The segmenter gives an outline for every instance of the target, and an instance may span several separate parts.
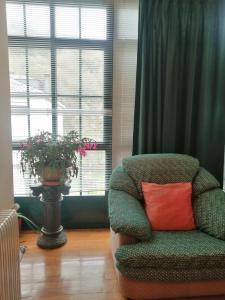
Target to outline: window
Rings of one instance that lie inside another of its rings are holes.
[[[37,133],[41,130],[48,130],[55,134],[64,134],[73,129],[78,130],[82,136],[93,138],[97,141],[98,151],[89,151],[87,157],[79,159],[79,177],[73,180],[71,190],[71,195],[104,195],[108,187],[108,182],[111,171],[111,166],[112,80],[112,8],[110,2],[106,0],[84,1],[58,1],[34,1],[21,0],[13,1],[9,0],[7,4],[7,22],[9,41],[9,55],[12,119],[12,131],[14,174],[14,191],[17,196],[30,194],[29,186],[31,182],[28,175],[24,179],[20,172],[18,152],[19,144],[28,137]]]

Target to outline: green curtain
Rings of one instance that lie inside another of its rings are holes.
[[[140,0],[137,72],[136,95],[134,123],[133,154],[150,153],[183,153],[192,155],[198,158],[203,166],[210,171],[222,182],[225,132],[225,0]]]

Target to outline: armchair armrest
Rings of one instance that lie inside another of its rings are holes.
[[[135,238],[142,241],[146,241],[150,240],[151,236],[151,230],[149,222],[147,218],[143,207],[139,201],[135,198],[125,192],[111,189],[109,193],[108,202],[109,200],[109,215],[110,223],[112,230],[116,233],[121,233]]]
[[[217,188],[212,190],[205,192],[201,194],[195,198],[193,204],[196,222],[196,224],[200,230],[204,231],[210,235],[219,239],[225,240],[225,194],[222,189]]]

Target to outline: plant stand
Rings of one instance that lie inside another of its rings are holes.
[[[66,235],[61,224],[61,202],[63,199],[63,195],[69,195],[70,186],[67,182],[63,185],[53,186],[48,186],[40,184],[38,185],[34,185],[30,187],[32,191],[33,196],[41,196],[40,200],[43,204],[44,210],[44,219],[43,226],[41,230],[42,234],[38,239],[37,244],[40,248],[51,249],[59,247],[65,244],[67,240]]]

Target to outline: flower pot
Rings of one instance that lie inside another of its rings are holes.
[[[62,185],[65,181],[63,177],[62,176],[61,170],[59,169],[49,167],[45,167],[41,170],[40,174],[41,180],[43,185],[50,186],[55,186]]]

